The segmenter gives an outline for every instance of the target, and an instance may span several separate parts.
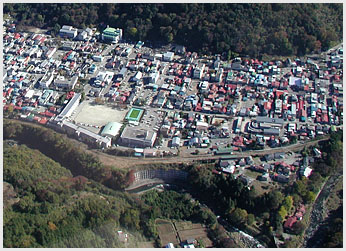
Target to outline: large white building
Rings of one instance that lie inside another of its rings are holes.
[[[200,79],[201,79],[205,69],[205,64],[201,64],[197,65],[194,69],[193,74],[193,78]]]
[[[42,78],[40,81],[40,87],[45,89],[46,87],[47,89],[52,82],[54,78],[54,76],[52,72],[47,72]]]
[[[141,80],[143,75],[142,72],[138,71],[133,78],[133,81],[137,82],[137,81]]]
[[[173,60],[174,56],[174,52],[167,52],[163,54],[163,61],[166,61],[171,62]]]
[[[101,39],[106,42],[118,43],[122,38],[122,29],[118,28],[115,28],[107,27],[102,33]]]
[[[77,83],[78,79],[78,76],[75,76],[73,77],[69,80],[66,79],[62,76],[60,76],[56,78],[54,82],[54,85],[60,89],[69,90],[73,89]]]
[[[56,117],[56,120],[61,120],[67,117],[71,116],[71,115],[76,108],[78,107],[80,99],[81,99],[81,94],[79,93],[75,93],[73,97],[71,99],[67,104],[60,114]]]
[[[61,29],[60,28],[59,35],[62,37],[64,37],[72,39],[76,37],[78,32],[76,28],[74,28],[71,26],[64,25]]]
[[[157,135],[156,131],[149,130],[142,128],[135,128],[127,126],[123,131],[120,137],[120,144],[130,147],[139,147],[143,148],[148,147],[152,147],[156,139]]]
[[[54,126],[56,128],[72,136],[77,138],[83,142],[100,147],[102,147],[107,148],[111,146],[111,139],[107,137],[104,137],[72,123],[65,120],[61,121],[55,121]]]
[[[159,72],[154,72],[150,74],[149,79],[149,83],[151,83],[156,84],[156,83],[158,80],[160,75]]]

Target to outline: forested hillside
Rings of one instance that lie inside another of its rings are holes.
[[[12,185],[20,201],[4,209],[4,226],[3,230],[4,238],[4,247],[121,247],[125,246],[117,237],[117,230],[123,230],[126,225],[134,234],[133,239],[146,240],[137,229],[131,227],[134,222],[140,222],[139,216],[141,215],[139,207],[132,198],[121,192],[116,192],[82,176],[73,177],[69,171],[38,151],[30,149],[24,145],[9,146],[5,141],[4,146],[4,181]],[[134,214],[126,220],[121,220],[129,210]]]
[[[231,247],[224,241],[229,239],[217,233],[219,227],[215,216],[209,209],[201,208],[198,201],[192,201],[190,196],[171,191],[165,191],[160,193],[153,191],[146,194],[142,198],[122,192],[113,190],[83,176],[73,176],[71,172],[39,151],[16,143],[4,141],[4,179],[6,189],[5,194],[12,194],[5,197],[4,205],[11,199],[12,202],[4,208],[4,220],[3,225],[4,247],[8,248],[21,247],[37,248],[42,247],[65,248],[70,247],[74,248],[139,247],[141,242],[149,241],[158,243],[158,235],[155,224],[157,218],[184,220],[205,224],[215,245],[219,247]],[[128,242],[122,242],[118,235],[119,230],[129,234]]]
[[[223,53],[228,56],[247,55],[258,57],[264,54],[273,55],[301,55],[312,52],[326,49],[342,39],[343,25],[342,4],[305,4],[228,4],[224,3],[188,4],[183,3],[165,4],[150,4],[146,3],[136,4],[124,3],[120,4],[100,3],[75,4],[19,3],[12,4],[6,3],[4,7],[4,13],[13,15],[19,22],[20,26],[31,25],[52,29],[57,32],[62,25],[71,25],[81,28],[94,26],[101,30],[107,25],[123,28],[125,39],[158,41],[166,43],[172,42],[187,46],[189,50],[207,54]]]
[[[16,121],[4,120],[4,139],[13,139],[32,148],[37,149],[47,156],[58,162],[69,170],[75,176],[81,175],[100,183],[112,189],[121,190],[127,186],[127,171],[122,169],[117,169],[109,166],[105,166],[93,155],[87,153],[72,141],[68,139],[65,135],[60,134],[50,129],[27,123]]]

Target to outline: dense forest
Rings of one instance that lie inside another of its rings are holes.
[[[5,3],[3,13],[12,15],[19,23],[18,27],[29,26],[36,26],[50,29],[56,34],[62,25],[72,25],[79,28],[95,27],[102,31],[105,26],[118,27],[124,29],[124,37],[133,41],[139,40],[164,43],[175,43],[187,46],[188,50],[210,55],[217,53],[231,57],[239,55],[244,56],[260,57],[264,55],[303,55],[308,53],[327,49],[336,43],[342,40],[343,28],[343,13],[342,4],[332,3],[301,3],[287,4],[283,3],[255,4],[200,3],[196,4],[176,3],[172,4],[154,3],[138,3],[134,4],[126,3],[117,4],[109,3],[75,3],[71,4],[43,3]]]

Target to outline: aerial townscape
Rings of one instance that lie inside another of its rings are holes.
[[[3,247],[142,248],[223,248],[254,248],[343,247],[343,75],[342,4],[160,4],[156,3],[128,4],[36,4],[6,3],[3,9],[3,196],[4,200]],[[218,11],[234,19],[219,21]],[[297,18],[285,23],[291,14]],[[262,32],[267,42],[260,39]]]

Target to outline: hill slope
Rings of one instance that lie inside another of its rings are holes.
[[[103,3],[73,4],[19,3],[13,4],[6,3],[4,7],[4,13],[13,15],[21,25],[33,25],[41,27],[51,27],[57,33],[62,25],[72,25],[80,28],[101,25],[97,27],[102,29],[107,25],[122,28],[126,39],[171,42],[182,44],[188,47],[189,51],[195,51],[206,54],[224,53],[229,56],[244,55],[259,57],[263,54],[276,55],[301,55],[322,49],[327,49],[337,41],[342,40],[343,24],[342,4],[280,4],[276,3],[266,4],[228,4],[224,3],[188,4],[183,3],[167,4],[128,3],[118,4]]]

